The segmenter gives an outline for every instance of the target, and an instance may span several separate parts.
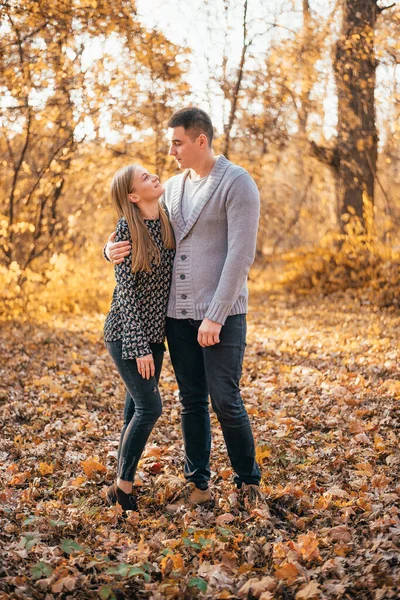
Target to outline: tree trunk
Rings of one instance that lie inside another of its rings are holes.
[[[336,48],[335,62],[334,66],[338,97],[338,128],[337,149],[339,160],[337,175],[338,175],[339,202],[341,214],[350,213],[356,215],[365,227],[363,196],[367,195],[368,199],[373,202],[374,196],[374,175],[376,171],[377,153],[377,133],[375,121],[375,107],[374,94],[376,65],[374,51],[374,30],[378,9],[375,0],[344,0],[342,30]]]
[[[303,25],[301,35],[301,44],[299,60],[299,76],[301,80],[300,102],[299,113],[299,130],[302,137],[305,138],[308,117],[310,110],[310,95],[312,84],[312,79],[310,73],[312,66],[310,63],[310,53],[312,40],[311,19],[309,3],[309,0],[303,0]]]
[[[236,115],[243,76],[247,52],[250,44],[247,38],[247,16],[248,0],[244,0],[243,9],[243,21],[242,30],[243,32],[241,58],[236,73],[236,79],[232,90],[232,94],[230,99],[230,110],[228,122],[224,127],[224,136],[223,153],[226,158],[229,158],[231,138],[231,134]]]

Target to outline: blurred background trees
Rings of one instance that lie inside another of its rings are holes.
[[[188,90],[183,78],[185,67],[185,50],[169,42],[161,32],[144,30],[136,17],[134,4],[130,1],[77,3],[73,4],[65,0],[34,1],[26,2],[3,2],[0,77],[2,100],[0,112],[2,166],[1,171],[2,195],[0,201],[2,220],[0,251],[2,264],[19,272],[19,283],[23,282],[29,270],[43,275],[53,255],[61,251],[71,253],[77,250],[85,237],[83,214],[89,214],[92,219],[98,207],[98,197],[104,195],[104,177],[110,175],[113,158],[123,156],[123,160],[132,160],[133,148],[140,161],[163,173],[167,148],[162,141],[164,123],[178,97],[183,97]]]
[[[19,292],[22,305],[45,283],[48,302],[62,288],[59,307],[77,311],[84,304],[73,299],[105,283],[100,249],[116,221],[109,206],[108,189],[114,170],[129,162],[141,162],[165,179],[177,169],[168,157],[164,131],[170,113],[180,106],[193,103],[210,112],[216,126],[215,151],[246,167],[259,184],[262,206],[257,259],[260,273],[274,262],[282,280],[290,279],[303,287],[335,282],[333,286],[360,285],[374,278],[384,288],[385,269],[399,245],[400,204],[399,199],[399,47],[400,17],[394,5],[374,0],[282,0],[274,3],[255,0],[208,0],[187,5],[180,0],[169,0],[184,17],[180,42],[173,42],[162,22],[146,26],[140,12],[141,0],[70,2],[66,0],[2,0],[0,23],[0,150],[0,267],[5,296],[10,300]]]

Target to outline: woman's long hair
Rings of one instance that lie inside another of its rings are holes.
[[[132,185],[135,170],[137,165],[132,164],[120,169],[114,176],[111,185],[111,196],[113,205],[116,210],[119,217],[124,217],[127,221],[132,243],[132,272],[145,271],[151,271],[151,265],[154,261],[158,265],[160,261],[160,252],[149,233],[144,221],[142,214],[137,205],[129,201],[128,195],[134,192]],[[171,249],[175,248],[175,241],[173,231],[167,216],[162,206],[159,204],[159,216],[161,223],[162,238],[164,245],[167,249]]]

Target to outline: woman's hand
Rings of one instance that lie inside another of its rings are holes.
[[[147,355],[142,357],[136,358],[137,366],[139,374],[145,379],[149,379],[155,375],[155,367],[152,353]]]
[[[131,245],[129,241],[114,242],[116,235],[115,230],[109,237],[107,243],[105,252],[107,256],[113,264],[119,264],[123,261],[125,257],[129,255]]]

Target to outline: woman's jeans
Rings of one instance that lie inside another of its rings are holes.
[[[139,460],[155,423],[162,413],[162,403],[158,388],[158,383],[162,366],[164,351],[164,344],[150,344],[155,364],[155,375],[147,380],[140,375],[137,369],[136,359],[122,360],[122,341],[114,341],[106,342],[106,346],[126,387],[126,397],[124,411],[124,423],[120,438],[118,453],[118,463],[117,476],[124,481],[134,481],[135,474]]]
[[[210,395],[212,406],[221,425],[231,465],[236,473],[235,482],[239,488],[242,483],[251,484],[258,484],[260,480],[260,472],[255,459],[254,441],[248,416],[242,400],[239,387],[246,341],[246,318],[243,314],[228,317],[220,332],[220,342],[215,345],[203,348],[198,344],[197,337],[201,320],[167,318],[167,339],[172,362],[179,388],[182,407],[181,420],[185,451],[185,461],[184,472],[185,478],[201,489],[206,489],[210,478],[210,465],[211,433],[208,397]]]

